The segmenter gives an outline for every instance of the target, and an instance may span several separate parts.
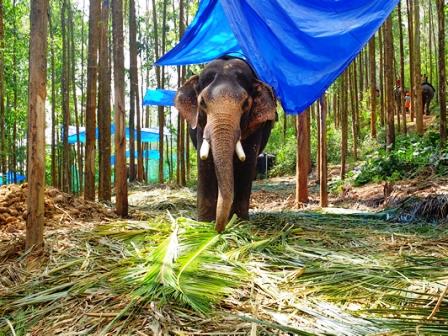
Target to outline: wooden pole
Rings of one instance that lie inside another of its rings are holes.
[[[319,138],[320,146],[320,200],[320,207],[328,207],[327,177],[327,142],[326,138],[327,136],[326,119],[327,109],[325,93],[320,99],[320,116],[319,120],[320,126],[320,140]]]
[[[29,55],[29,98],[28,121],[28,182],[29,188],[27,200],[27,206],[28,214],[26,228],[26,249],[35,248],[36,253],[43,249],[44,200],[45,174],[45,115],[47,59],[47,46],[48,0],[32,0],[30,19],[31,23]]]
[[[308,180],[309,160],[307,150],[308,143],[307,114],[306,110],[296,117],[297,136],[296,165],[296,203],[298,207],[300,203],[304,203],[308,202]]]

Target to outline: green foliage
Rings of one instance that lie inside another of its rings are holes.
[[[448,174],[448,147],[440,148],[440,136],[435,132],[427,132],[422,138],[416,135],[404,136],[399,136],[396,140],[395,149],[388,151],[383,147],[377,148],[369,155],[366,161],[361,167],[359,174],[354,178],[354,184],[357,186],[365,184],[369,182],[390,181],[396,181],[405,178],[411,178],[420,174],[429,169],[440,174]]]

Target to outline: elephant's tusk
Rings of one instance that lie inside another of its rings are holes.
[[[200,149],[200,156],[201,160],[206,160],[208,157],[210,149],[210,145],[208,141],[205,139],[203,139],[203,141],[202,145]]]
[[[240,161],[244,162],[246,158],[246,156],[240,140],[238,140],[238,142],[236,144],[236,153]]]

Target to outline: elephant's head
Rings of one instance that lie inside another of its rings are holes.
[[[267,121],[275,120],[276,114],[276,100],[270,87],[257,79],[254,73],[247,63],[239,59],[219,59],[208,64],[200,75],[191,77],[178,91],[176,98],[176,107],[192,129],[202,128],[203,140],[199,151],[200,159],[207,159],[210,148],[212,152],[218,186],[218,196],[216,214],[216,228],[219,233],[224,229],[230,215],[234,194],[233,158],[236,152],[239,159],[243,161],[245,156],[241,142],[254,132],[259,126]]]

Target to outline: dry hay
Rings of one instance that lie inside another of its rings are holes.
[[[251,279],[243,282],[209,314],[204,315],[176,301],[149,300],[139,305],[130,306],[133,297],[127,287],[117,287],[116,283],[129,283],[126,271],[120,277],[116,272],[133,264],[144,264],[138,261],[162,242],[171,231],[168,210],[179,213],[194,207],[194,194],[186,189],[153,189],[146,193],[131,195],[132,204],[148,217],[144,222],[115,222],[95,228],[77,227],[70,231],[51,233],[47,240],[47,263],[31,273],[19,265],[0,268],[0,332],[8,331],[8,320],[17,334],[52,335],[71,335],[78,334],[99,335],[110,325],[107,335],[273,335],[365,335],[414,334],[416,329],[423,333],[447,335],[448,331],[448,299],[443,293],[448,280],[448,244],[446,229],[425,223],[406,224],[386,222],[366,217],[285,211],[281,212],[256,212],[251,221],[239,224],[227,232],[227,243],[215,250],[217,254],[225,253],[228,259],[241,264],[251,275]],[[267,204],[273,200],[268,193],[284,200],[292,193],[288,188],[268,186],[266,191],[254,190],[255,197],[260,196],[258,204]],[[427,319],[439,299],[442,307],[431,321]]]
[[[126,285],[130,280],[128,272],[116,272],[141,263],[133,258],[142,258],[170,233],[168,215],[161,223],[152,221],[148,222],[111,223],[97,228],[94,232],[72,232],[70,247],[49,255],[48,263],[33,273],[25,271],[17,272],[10,268],[0,273],[8,277],[3,292],[0,285],[0,333],[8,330],[7,319],[18,334],[51,335],[85,334],[92,335],[285,335],[347,335],[410,334],[417,327],[424,333],[429,330],[436,334],[447,333],[447,299],[440,296],[448,278],[446,267],[448,261],[446,233],[437,229],[422,235],[418,226],[406,226],[351,216],[322,215],[315,213],[286,212],[255,215],[250,223],[241,223],[223,235],[225,251],[220,248],[212,250],[218,255],[225,253],[227,259],[245,268],[252,275],[249,280],[243,282],[209,314],[201,314],[176,301],[148,300],[137,305],[130,305],[133,296]],[[425,320],[434,307],[438,298],[442,298],[442,308],[433,321]],[[49,245],[60,239],[54,236],[49,239]]]
[[[45,189],[45,220],[44,225],[48,228],[57,228],[72,225],[76,221],[86,222],[87,221],[99,221],[105,218],[115,218],[116,216],[112,209],[98,203],[87,201],[81,198],[62,192],[55,188],[50,187]],[[26,225],[28,185],[26,183],[21,185],[11,184],[0,187],[0,241],[5,241],[10,239],[12,234],[23,233]]]
[[[418,179],[401,182],[395,186],[390,196],[386,199],[385,208],[393,211],[395,217],[400,220],[405,221],[419,220],[436,221],[446,221],[448,218],[448,180],[443,178],[433,177],[426,179]]]

